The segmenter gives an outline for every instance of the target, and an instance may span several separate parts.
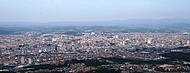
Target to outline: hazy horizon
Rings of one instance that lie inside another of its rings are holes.
[[[190,9],[189,11],[190,4],[189,6],[190,1],[188,0],[95,0],[91,1],[87,0],[58,0],[17,0],[13,1],[7,0],[1,0],[0,3],[0,11],[1,9],[0,16],[0,22],[46,22],[75,21],[105,21],[126,20],[190,20]]]

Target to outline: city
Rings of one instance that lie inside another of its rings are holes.
[[[190,73],[190,0],[0,0],[0,73]]]
[[[55,72],[76,73],[86,73],[100,69],[109,68],[117,73],[136,72],[190,72],[190,68],[189,66],[190,62],[190,57],[187,56],[190,54],[190,34],[186,32],[182,33],[142,33],[138,32],[124,33],[106,33],[102,32],[98,33],[92,32],[88,32],[80,33],[80,35],[69,35],[59,32],[46,33],[34,32],[24,32],[10,35],[0,35],[0,48],[1,56],[0,60],[1,66],[2,71],[25,72],[43,72],[43,70],[49,72],[57,71]],[[174,54],[181,54],[188,57],[174,57],[170,54]]]

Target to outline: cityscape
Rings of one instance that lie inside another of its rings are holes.
[[[36,73],[47,72],[82,73],[89,73],[97,71],[100,69],[105,69],[105,71],[111,72],[113,71],[117,73],[140,72],[149,72],[153,73],[166,72],[190,72],[189,62],[190,56],[189,58],[190,50],[190,33],[185,32],[183,33],[142,33],[138,32],[124,33],[106,33],[102,32],[98,33],[92,32],[84,32],[77,35],[70,35],[59,32],[44,33],[36,32],[21,32],[23,33],[18,33],[10,35],[0,35],[0,48],[1,56],[0,60],[1,66],[2,71],[21,72],[32,72]]]
[[[0,73],[190,73],[190,0],[0,0]]]

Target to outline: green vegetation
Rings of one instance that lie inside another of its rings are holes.
[[[171,60],[185,61],[190,61],[190,53],[176,52],[172,52],[170,53],[166,53],[161,55],[165,57],[166,57]]]
[[[97,66],[110,64],[104,60],[98,60],[94,59],[88,60],[80,60],[72,59],[74,60],[67,61],[66,60],[65,65],[67,65],[79,63],[83,63],[88,66]]]
[[[105,68],[101,67],[102,68],[98,68],[98,69],[87,72],[84,73],[122,73],[118,70],[117,72],[117,70]]]

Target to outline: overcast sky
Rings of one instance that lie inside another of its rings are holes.
[[[37,22],[56,21],[101,21],[117,20],[138,19],[190,19],[190,0],[0,0],[0,21],[33,21]]]

